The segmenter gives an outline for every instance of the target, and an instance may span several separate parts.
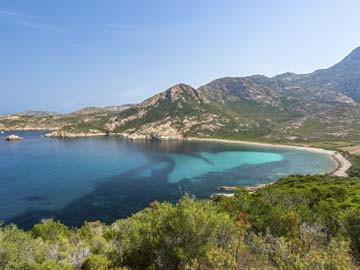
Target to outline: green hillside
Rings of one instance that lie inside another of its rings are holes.
[[[0,269],[68,270],[83,269],[89,270],[126,269],[167,269],[205,269],[211,270],[260,269],[308,270],[347,269],[358,269],[360,245],[360,183],[358,178],[335,178],[327,176],[290,176],[272,185],[251,194],[242,189],[237,190],[235,197],[229,198],[221,197],[214,201],[205,200],[199,201],[185,195],[176,205],[154,202],[147,208],[126,219],[122,219],[108,225],[97,222],[87,223],[80,228],[69,228],[58,222],[46,220],[25,232],[12,225],[3,226],[0,230]]]

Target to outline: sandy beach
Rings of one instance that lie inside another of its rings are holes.
[[[340,177],[344,177],[348,176],[346,172],[352,165],[350,161],[344,157],[341,153],[337,152],[335,152],[332,156],[333,159],[337,161],[338,165],[338,167],[333,170],[334,171],[330,173],[331,175]]]
[[[334,151],[319,148],[303,146],[288,145],[284,145],[258,142],[242,141],[220,139],[200,138],[190,137],[185,140],[194,141],[202,141],[215,142],[226,143],[237,144],[250,145],[266,147],[273,148],[282,148],[295,149],[325,154],[329,155],[337,164],[333,170],[328,174],[330,175],[340,177],[344,177],[348,176],[346,172],[351,166],[350,161],[344,157],[341,153]]]

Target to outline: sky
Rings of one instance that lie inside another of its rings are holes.
[[[52,0],[0,0],[0,114],[14,113],[32,109],[67,113],[86,106],[118,105],[139,102],[178,83],[185,83],[197,87],[217,78],[228,76],[244,76],[256,74],[271,76],[286,72],[306,73],[335,64],[360,45],[360,0],[304,0],[300,1],[278,0],[128,0]]]

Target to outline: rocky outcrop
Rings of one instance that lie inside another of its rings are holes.
[[[201,99],[197,91],[189,85],[183,84],[178,84],[173,86],[165,91],[158,94],[152,97],[147,99],[137,106],[143,109],[154,106],[156,106],[161,102],[166,100],[172,103],[183,102],[185,102],[190,98],[200,104],[201,100]]]
[[[23,140],[23,138],[14,134],[11,135],[3,139],[6,141],[16,141]]]
[[[91,137],[102,136],[106,136],[109,134],[98,130],[91,130],[87,132],[81,132],[77,133],[61,130],[57,130],[44,135],[44,137],[51,138],[72,138]]]
[[[236,77],[232,78],[230,77],[218,79],[200,87],[198,90],[203,96],[207,96],[209,99],[219,101],[223,103],[230,102],[235,102],[240,99],[244,99],[249,101],[266,104],[273,106],[280,106],[279,97],[279,93],[280,87],[277,83],[272,81],[271,79],[264,76],[252,76],[242,78]]]
[[[156,122],[147,124],[141,127],[140,129],[136,130],[135,129],[131,130],[131,129],[121,133],[120,135],[126,138],[133,140],[167,140],[182,139],[183,137],[182,133],[177,128],[173,127],[171,121],[170,120],[163,122]]]

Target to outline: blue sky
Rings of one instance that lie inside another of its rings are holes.
[[[303,73],[330,66],[340,60],[353,49],[360,46],[360,0],[281,1],[255,0],[250,1],[232,0],[100,0],[72,0],[52,1],[30,0],[0,0],[0,96],[0,113],[11,113],[31,109],[41,109],[62,112],[69,112],[81,107],[92,105],[103,106],[138,102],[177,83],[182,82],[197,87],[219,77],[264,74],[270,76],[288,71]]]

